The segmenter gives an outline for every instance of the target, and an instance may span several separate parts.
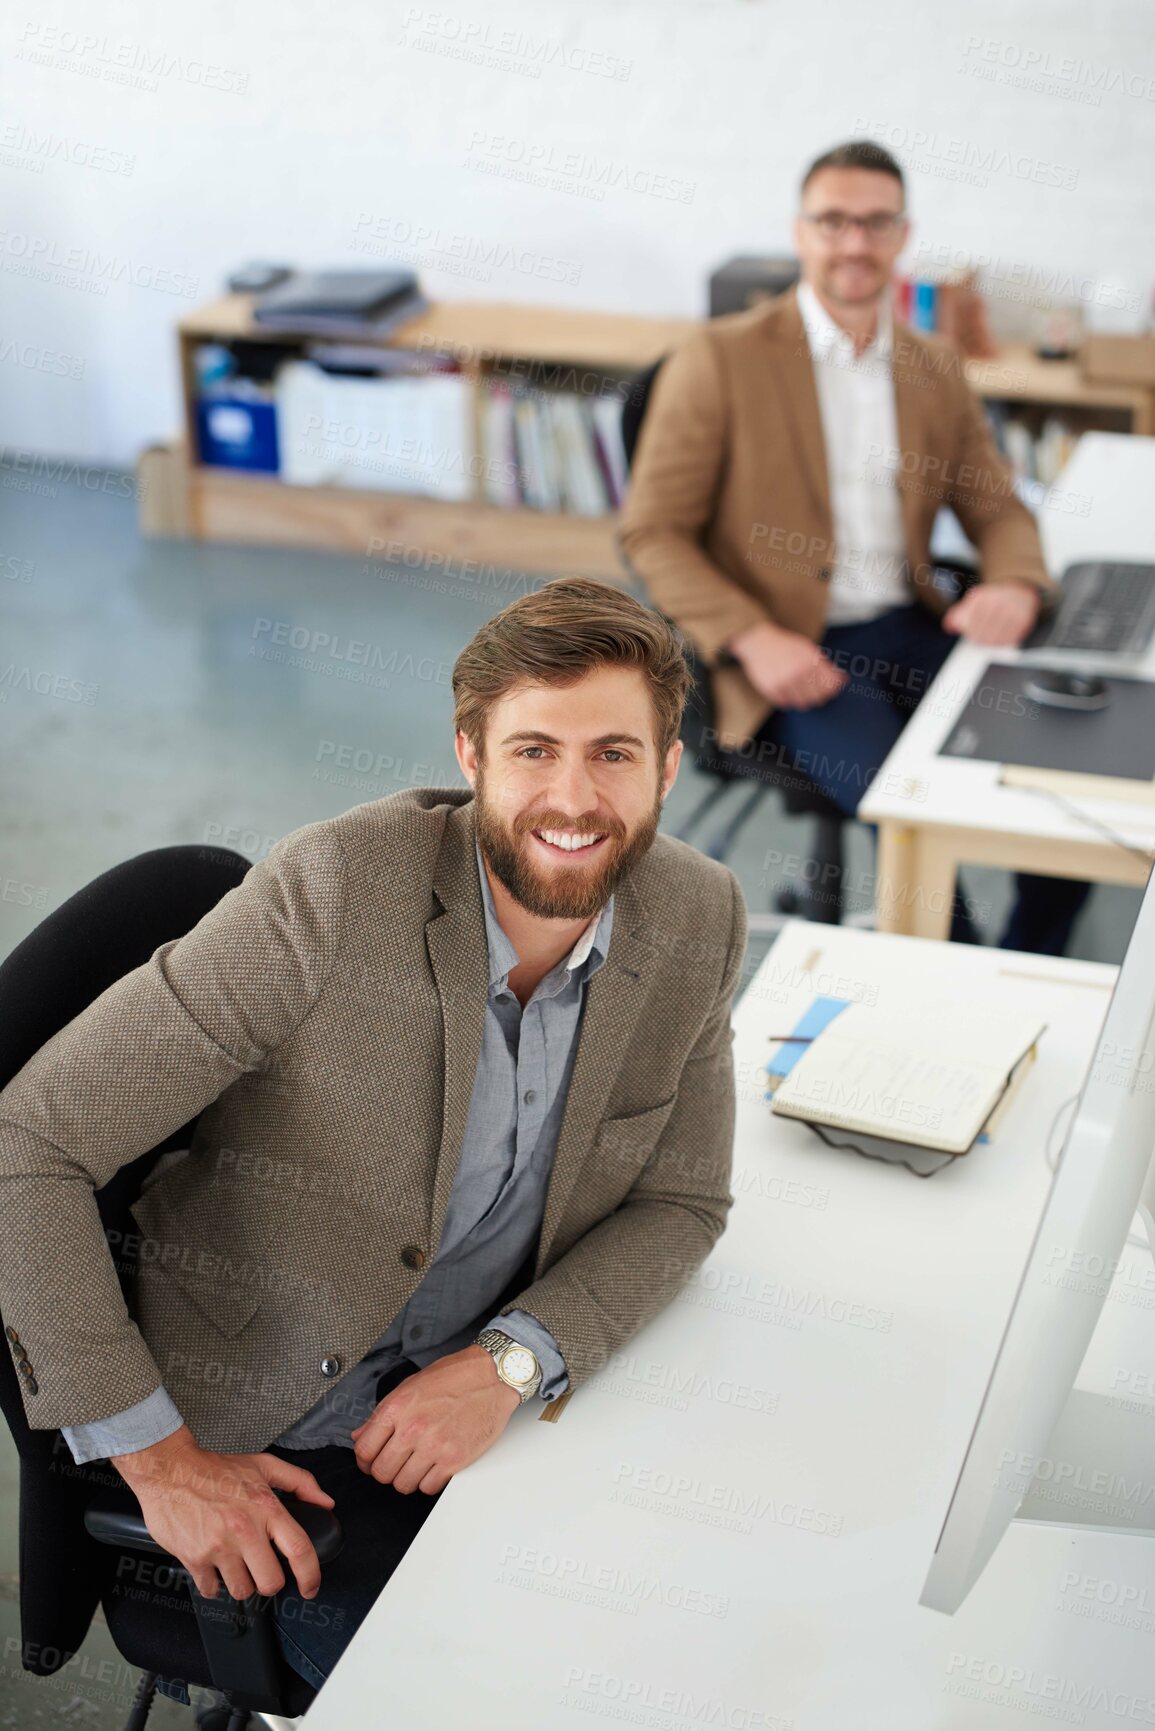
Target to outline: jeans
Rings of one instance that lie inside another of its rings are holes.
[[[788,766],[801,753],[807,754],[797,766],[850,818],[919,701],[957,642],[920,603],[911,603],[865,623],[829,626],[820,645],[834,664],[848,674],[847,684],[830,701],[810,709],[776,710],[754,741],[773,746],[777,758]],[[1087,883],[1020,872],[1016,876],[1016,901],[998,944],[1002,948],[1061,955],[1091,887]],[[959,896],[950,934],[955,941],[979,941]]]

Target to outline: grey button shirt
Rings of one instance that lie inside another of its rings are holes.
[[[331,1444],[354,1447],[350,1432],[374,1411],[378,1379],[403,1358],[423,1366],[470,1343],[489,1321],[535,1352],[543,1369],[541,1396],[552,1400],[568,1386],[564,1362],[551,1333],[535,1318],[522,1310],[486,1317],[535,1246],[580,1033],[586,982],[607,958],[613,919],[612,896],[569,954],[542,979],[523,1009],[508,985],[508,974],[520,959],[498,921],[479,847],[476,851],[489,951],[489,987],[481,1048],[460,1160],[437,1253],[416,1291],[355,1368],[274,1441],[285,1448],[308,1449]],[[165,1438],[184,1421],[165,1389],[159,1388],[145,1400],[109,1419],[61,1429],[78,1463],[135,1451]]]

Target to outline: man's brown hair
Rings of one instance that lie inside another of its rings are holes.
[[[678,736],[684,707],[693,682],[679,633],[660,616],[617,587],[584,577],[559,578],[516,600],[482,626],[458,656],[452,674],[455,728],[468,736],[482,757],[486,726],[491,707],[518,685],[530,681],[562,686],[573,684],[596,666],[619,665],[637,667],[647,679],[654,703],[658,751],[661,760]]]
[[[824,169],[862,169],[886,174],[896,179],[905,196],[904,174],[895,158],[879,144],[866,140],[853,140],[830,149],[813,161],[802,178],[801,189],[803,195],[814,176]]]

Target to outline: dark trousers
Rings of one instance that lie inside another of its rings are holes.
[[[804,772],[847,816],[851,816],[923,694],[957,642],[920,603],[912,603],[869,622],[828,627],[821,646],[830,659],[848,675],[847,683],[833,699],[814,708],[776,710],[755,739],[772,748],[775,762]],[[1086,883],[1020,872],[1016,877],[1016,900],[998,947],[1056,955],[1062,953],[1091,886]],[[979,941],[960,896],[956,900],[950,936],[957,941]]]
[[[361,1472],[352,1449],[336,1445],[299,1451],[273,1445],[268,1451],[307,1469],[334,1499],[334,1512],[342,1525],[344,1540],[340,1554],[323,1568],[320,1588],[314,1600],[302,1599],[286,1566],[287,1586],[276,1598],[275,1614],[278,1637],[287,1662],[319,1690],[417,1534],[439,1497],[417,1490],[405,1495]],[[404,1360],[379,1379],[376,1392],[378,1402],[418,1366]]]

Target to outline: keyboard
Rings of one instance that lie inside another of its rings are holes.
[[[1096,561],[1074,564],[1063,574],[1061,599],[1055,614],[1041,623],[1024,647],[1136,654],[1143,654],[1155,633],[1155,566],[1146,564]]]

